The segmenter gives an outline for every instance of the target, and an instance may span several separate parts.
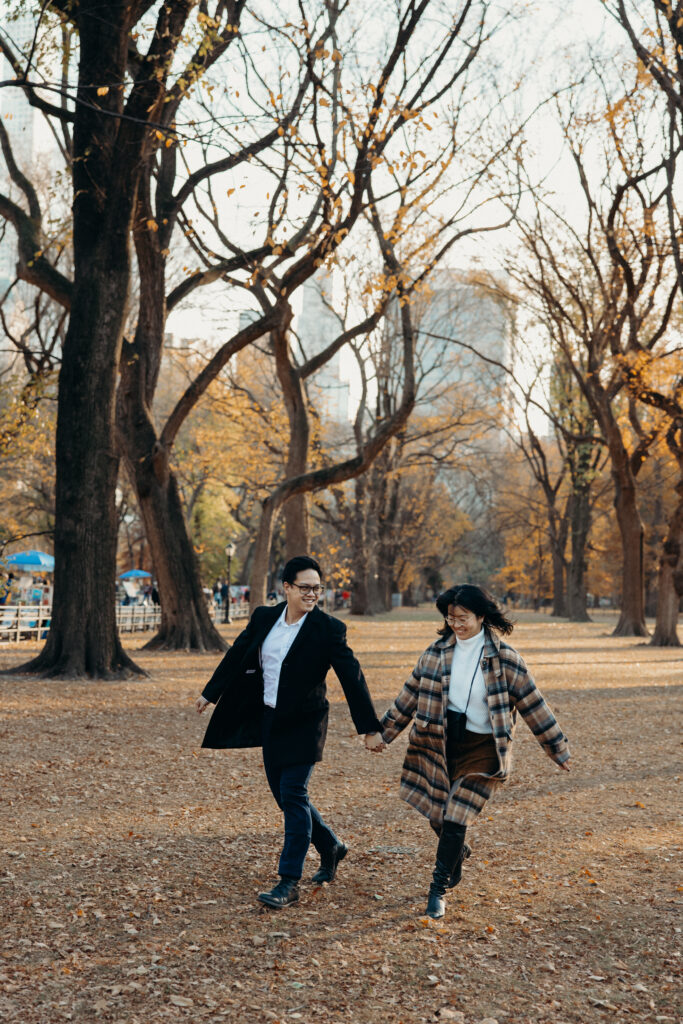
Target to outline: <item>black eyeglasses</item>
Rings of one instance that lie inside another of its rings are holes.
[[[309,595],[318,596],[322,593],[323,589],[322,585],[312,585],[291,583],[290,585],[298,588],[303,596]]]

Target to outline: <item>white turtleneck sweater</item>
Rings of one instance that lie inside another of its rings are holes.
[[[466,727],[469,731],[482,734],[493,733],[486,696],[486,688],[481,665],[485,636],[483,627],[479,633],[469,639],[457,639],[454,648],[449,688],[448,709],[467,713]],[[468,704],[468,692],[474,675],[474,679]]]

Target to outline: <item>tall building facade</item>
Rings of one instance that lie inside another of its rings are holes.
[[[323,270],[307,281],[302,288],[302,309],[295,321],[294,327],[304,358],[309,359],[319,353],[342,332],[343,328],[332,308],[332,274]],[[321,418],[340,424],[348,424],[350,417],[350,382],[343,374],[342,355],[340,350],[310,379],[309,386],[315,405],[320,409]]]
[[[17,87],[9,86],[0,90],[0,117],[7,132],[14,157],[19,168],[29,174],[36,155],[36,112],[27,101],[23,91]],[[11,20],[4,16],[1,21],[3,33],[9,40],[17,56],[29,53],[35,29],[35,17],[26,13]],[[7,225],[0,243],[0,298],[15,277],[15,267],[17,259],[17,241],[14,229]],[[17,188],[11,180],[6,166],[3,160],[0,164],[0,187],[4,193],[20,200]],[[0,76],[6,81],[14,78],[14,71],[3,55],[0,59]]]
[[[512,365],[513,321],[511,313],[505,302],[486,286],[455,270],[440,270],[431,275],[429,292],[417,298],[414,313],[418,337],[417,356],[420,398],[430,400],[450,385],[465,384],[480,391],[483,399],[487,391],[497,395],[507,386],[505,367]]]

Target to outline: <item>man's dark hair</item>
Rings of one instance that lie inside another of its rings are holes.
[[[308,569],[312,569],[316,571],[322,580],[322,570],[318,562],[308,555],[301,555],[293,558],[288,561],[285,566],[282,573],[282,579],[283,583],[293,584],[298,573]]]

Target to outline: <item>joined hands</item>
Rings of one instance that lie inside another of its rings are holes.
[[[383,740],[381,733],[370,733],[365,735],[364,740],[366,749],[374,753],[378,753],[383,751],[386,745]]]

